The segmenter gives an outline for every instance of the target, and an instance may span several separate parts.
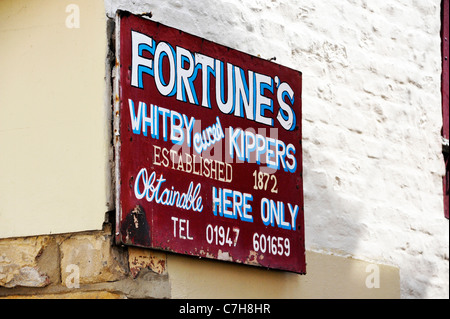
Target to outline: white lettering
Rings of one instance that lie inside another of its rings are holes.
[[[177,100],[204,107],[211,108],[211,94],[215,96],[215,104],[220,111],[225,114],[230,114],[273,127],[275,117],[285,130],[292,130],[296,128],[296,115],[293,109],[295,99],[292,87],[286,82],[281,82],[278,76],[273,77],[239,67],[227,62],[197,53],[193,53],[186,49],[178,46],[174,49],[170,44],[163,41],[156,43],[151,37],[136,31],[131,31],[132,64],[131,71],[131,85],[143,89],[144,85],[143,75],[146,74],[154,78],[155,85],[160,94],[164,96],[175,96]],[[215,92],[211,92],[211,76],[214,76]],[[169,72],[163,74],[163,61]],[[197,78],[201,76],[201,84],[195,85]],[[201,94],[196,93],[196,88],[201,88]],[[197,96],[201,97],[201,104],[200,104]],[[277,102],[278,108],[273,103]]]
[[[135,181],[134,190],[135,198],[140,199],[144,198],[149,202],[155,201],[158,204],[177,207],[186,210],[192,210],[200,213],[203,209],[202,198],[200,195],[201,185],[199,182],[194,189],[193,182],[190,183],[187,192],[182,193],[174,189],[174,187],[162,189],[162,186],[166,181],[161,173],[160,178],[156,179],[156,173],[152,172],[149,176],[146,168],[142,168],[137,175]],[[143,184],[143,191],[141,191],[141,184]]]

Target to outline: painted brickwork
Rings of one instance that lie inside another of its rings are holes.
[[[306,242],[307,249],[384,262],[400,267],[402,298],[448,297],[448,220],[443,218],[442,179],[444,170],[440,139],[442,120],[440,101],[440,1],[366,1],[362,0],[332,1],[169,1],[160,2],[107,0],[105,4],[108,16],[113,17],[116,9],[124,9],[134,13],[151,12],[154,20],[242,51],[268,59],[276,57],[276,62],[303,72],[303,139]]]

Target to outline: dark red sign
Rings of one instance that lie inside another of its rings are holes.
[[[116,239],[118,243],[164,250],[179,253],[302,273],[306,272],[305,262],[301,132],[301,72],[249,55],[128,13],[121,13],[118,20],[117,51],[119,74],[116,130],[118,211],[117,216]]]

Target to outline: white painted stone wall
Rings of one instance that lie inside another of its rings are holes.
[[[152,12],[154,20],[242,51],[268,59],[276,56],[276,62],[303,72],[303,138],[306,245],[309,250],[389,264],[400,268],[402,298],[449,298],[449,222],[443,216],[442,177],[444,168],[441,150],[440,130],[442,123],[440,91],[440,0],[371,1],[367,0],[326,1],[304,0],[265,0],[181,1],[105,0],[106,14],[112,19],[117,8],[137,13]]]

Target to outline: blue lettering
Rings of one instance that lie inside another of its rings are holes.
[[[261,218],[265,226],[279,227],[280,228],[290,230],[296,230],[296,221],[299,209],[297,204],[295,207],[288,203],[289,215],[291,222],[286,221],[285,206],[284,202],[280,201],[275,202],[274,200],[270,200],[266,198],[262,198],[261,203]]]
[[[234,94],[235,90],[234,71],[233,65],[227,62],[227,91],[228,91],[226,103],[224,97],[225,87],[225,82],[223,74],[224,74],[223,67],[224,63],[217,59],[215,62],[216,68],[215,66],[216,72],[216,102],[221,112],[226,114],[230,114],[234,109]]]
[[[176,95],[176,100],[212,109],[211,100],[211,75],[215,77],[215,102],[220,111],[225,114],[230,114],[273,127],[275,117],[285,130],[291,131],[296,128],[296,115],[293,109],[295,99],[294,92],[289,84],[285,82],[280,83],[278,76],[272,77],[262,74],[198,53],[193,53],[183,47],[177,46],[175,50],[169,43],[163,41],[155,42],[151,37],[136,31],[131,31],[131,86],[144,89],[144,74],[153,77],[157,89],[161,95],[168,97]],[[200,72],[201,76],[201,85],[198,85],[197,76]],[[275,97],[279,107],[274,111],[274,99]],[[141,115],[135,113],[135,123]],[[158,121],[155,117],[153,124],[156,126]],[[201,88],[201,94],[197,95],[198,88]],[[140,129],[136,126],[136,132]]]
[[[245,80],[245,75],[244,70],[236,66],[234,70],[235,78],[235,87],[236,91],[235,96],[236,99],[235,104],[235,116],[244,117],[244,109],[247,120],[254,120],[254,90],[249,90],[249,87],[253,88],[254,75],[253,71],[248,70],[249,85]]]
[[[212,190],[213,212],[215,216],[219,216],[232,219],[239,219],[246,222],[253,222],[253,217],[250,213],[252,212],[252,207],[249,202],[253,201],[253,196],[250,194],[232,190],[219,188],[218,191],[214,186]]]

